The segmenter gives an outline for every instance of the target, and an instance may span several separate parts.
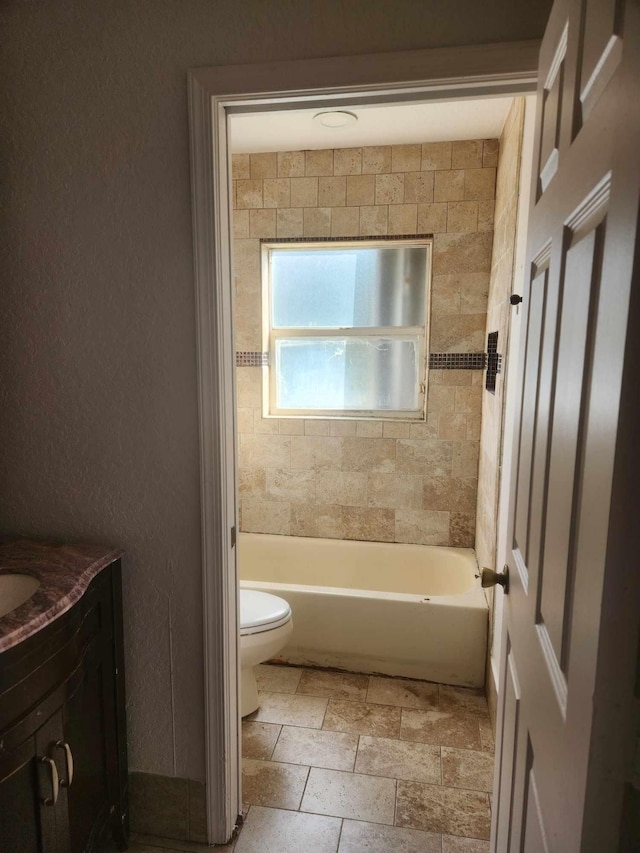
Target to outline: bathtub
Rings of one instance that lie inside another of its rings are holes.
[[[385,674],[479,688],[484,682],[489,608],[480,585],[474,551],[470,549],[240,533],[238,547],[240,587],[271,592],[286,599],[292,608],[294,626],[291,638],[276,660],[292,664],[338,668],[356,672]]]

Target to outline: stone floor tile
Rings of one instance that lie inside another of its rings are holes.
[[[494,727],[490,720],[481,718],[479,721],[481,744],[482,749],[489,752],[494,752],[495,748],[495,744]]]
[[[467,838],[456,836],[442,835],[442,853],[490,853],[490,847],[489,842],[471,838]]]
[[[358,743],[358,736],[354,734],[305,728],[284,726],[272,757],[274,761],[308,765],[322,768],[349,771],[353,771]]]
[[[259,691],[286,693],[295,693],[303,672],[302,668],[263,664],[255,667],[254,670]]]
[[[404,679],[377,677],[371,676],[366,701],[372,703],[410,708],[427,709],[438,709],[438,685],[433,683]]]
[[[266,760],[270,759],[277,740],[281,730],[282,726],[276,724],[246,720],[242,724],[242,757],[247,758]]]
[[[155,836],[134,834],[131,837],[128,849],[129,853],[206,853],[213,849],[207,845],[195,842],[173,840]],[[217,845],[214,849],[216,853],[233,853],[235,846],[235,839],[226,845]],[[97,853],[115,853],[117,847],[113,843],[98,848]]]
[[[441,835],[424,831],[349,820],[344,820],[338,853],[401,853],[441,853]]]
[[[325,714],[328,700],[324,698],[291,694],[263,692],[259,694],[260,705],[257,711],[248,718],[249,721],[260,722],[267,722],[285,725],[300,726],[314,728],[321,728]]]
[[[489,839],[490,827],[489,800],[487,794],[466,790],[461,790],[412,782],[398,781],[398,788],[395,821],[396,825],[455,835],[466,836],[485,840]]]
[[[439,708],[443,711],[459,711],[471,714],[476,714],[482,717],[488,717],[488,707],[484,693],[480,690],[468,688],[455,687],[447,685],[439,685]]]
[[[416,743],[394,739],[361,736],[359,743],[355,767],[356,772],[399,779],[435,784],[440,784],[442,779],[441,775],[440,746]]]
[[[301,807],[301,811],[330,815],[380,823],[394,824],[396,781],[391,779],[337,771],[311,768]]]
[[[370,677],[365,675],[308,669],[303,671],[297,690],[297,694],[303,694],[331,698],[359,700],[365,700]]]
[[[274,808],[299,809],[309,770],[307,766],[302,766],[250,759],[243,759],[242,777],[243,799],[252,805],[270,806]]]
[[[323,729],[333,730],[371,736],[386,737],[398,737],[400,730],[401,709],[397,707],[385,706],[369,703],[330,699],[328,705],[323,725]]]
[[[493,785],[493,772],[494,764],[493,755],[488,752],[465,749],[458,749],[442,746],[442,784],[449,787],[471,789],[490,793]]]
[[[403,709],[400,736],[402,740],[450,746],[459,748],[480,749],[480,738],[478,717],[474,715],[439,711],[424,711],[408,709]]]
[[[237,840],[235,853],[299,853],[304,850],[310,853],[336,853],[342,820],[336,818],[257,806],[253,806]]]

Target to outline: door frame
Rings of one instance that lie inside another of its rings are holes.
[[[207,831],[209,843],[223,843],[231,837],[241,807],[239,730],[237,609],[238,605],[238,578],[231,530],[236,526],[235,469],[235,356],[233,326],[233,291],[230,152],[228,145],[228,117],[234,113],[309,108],[334,108],[370,104],[402,103],[461,98],[532,94],[536,91],[539,41],[530,41],[250,65],[201,68],[188,72],[188,89],[196,317],[201,497],[205,746]]]

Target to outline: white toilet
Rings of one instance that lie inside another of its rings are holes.
[[[247,589],[240,589],[240,641],[241,675],[240,695],[241,703],[241,716],[244,717],[256,710],[259,704],[254,667],[276,655],[285,645],[293,629],[291,608],[286,600],[271,594]]]

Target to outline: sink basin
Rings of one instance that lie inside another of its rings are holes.
[[[28,600],[37,590],[40,586],[40,581],[30,575],[18,574],[2,574],[0,577],[0,617],[4,616],[17,608]]]

